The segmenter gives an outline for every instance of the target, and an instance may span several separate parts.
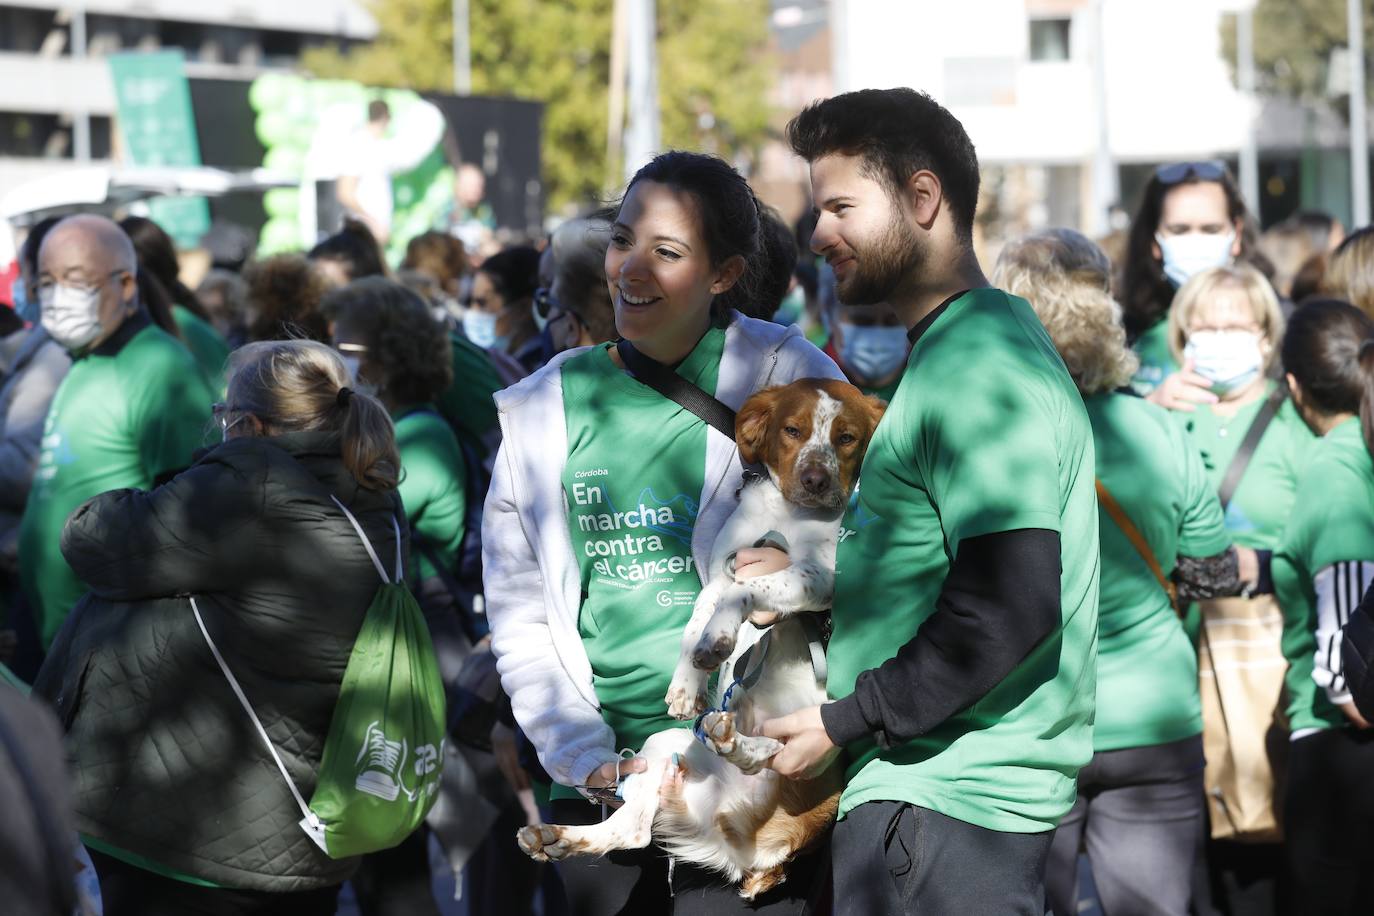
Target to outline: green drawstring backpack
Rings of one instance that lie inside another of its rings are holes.
[[[345,858],[394,847],[419,826],[434,803],[439,787],[445,736],[445,696],[432,643],[421,610],[402,580],[400,524],[393,518],[396,540],[396,576],[391,580],[355,517],[337,498],[331,497],[355,528],[382,581],[365,616],[345,672],[327,736],[315,791],[309,803],[305,802],[239,684],[209,634],[193,596],[191,608],[214,657],[282,775],[302,813],[301,827],[330,858]]]

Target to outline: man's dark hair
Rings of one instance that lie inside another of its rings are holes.
[[[809,162],[834,154],[862,157],[865,174],[883,183],[894,194],[899,191],[917,171],[929,170],[939,178],[958,236],[970,244],[979,191],[980,175],[975,148],[960,121],[927,94],[905,87],[885,90],[867,89],[839,95],[809,105],[787,125],[787,136],[793,152]]]
[[[389,106],[386,102],[380,99],[374,99],[368,103],[368,122],[376,122],[389,119],[391,115]]]
[[[340,231],[320,241],[306,256],[310,261],[331,260],[341,264],[350,282],[368,276],[386,276],[387,271],[380,247],[375,237],[365,224],[355,219],[347,218]]]

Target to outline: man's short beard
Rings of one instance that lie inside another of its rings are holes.
[[[892,218],[887,229],[878,241],[866,249],[854,249],[855,263],[852,275],[843,281],[836,278],[836,296],[844,305],[867,305],[889,302],[901,287],[910,285],[916,274],[924,268],[927,260],[927,250],[895,205]]]

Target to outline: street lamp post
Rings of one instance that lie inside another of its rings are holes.
[[[1366,104],[1362,0],[1347,0],[1347,9],[1350,79],[1349,107],[1350,119],[1351,187],[1353,225],[1359,228],[1370,223],[1369,149]]]

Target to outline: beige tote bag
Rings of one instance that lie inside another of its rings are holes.
[[[1199,645],[1199,679],[1204,723],[1205,783],[1213,838],[1250,842],[1278,842],[1282,837],[1280,816],[1284,767],[1289,736],[1282,705],[1283,684],[1287,663],[1280,650],[1282,620],[1279,606],[1271,594],[1248,598],[1224,598],[1198,602],[1203,616]]]

